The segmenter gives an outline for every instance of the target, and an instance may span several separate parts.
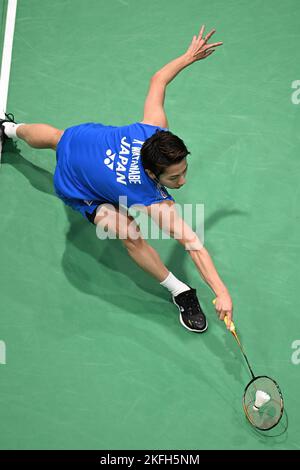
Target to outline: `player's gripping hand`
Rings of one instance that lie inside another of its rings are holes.
[[[208,33],[205,37],[201,37],[203,36],[205,26],[203,25],[200,30],[198,37],[194,34],[193,39],[188,49],[185,54],[189,62],[191,63],[205,58],[212,54],[215,50],[214,48],[219,46],[223,44],[223,42],[218,42],[210,44],[207,43],[216,30],[214,29]]]
[[[228,319],[227,326],[228,330],[230,328],[230,324],[233,318],[233,306],[231,298],[228,292],[226,291],[227,292],[220,293],[216,298],[214,302],[215,306],[216,312],[220,320],[224,320],[224,318],[226,315]]]

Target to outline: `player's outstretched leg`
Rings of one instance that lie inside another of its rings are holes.
[[[2,145],[7,138],[20,138],[32,147],[42,149],[49,148],[55,150],[58,143],[64,131],[56,128],[47,124],[27,124],[23,123],[17,124],[12,114],[6,114],[4,119],[0,119],[0,136],[2,143]]]

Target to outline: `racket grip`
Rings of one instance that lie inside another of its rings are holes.
[[[230,326],[230,330],[231,332],[235,331],[235,326],[232,320]],[[225,315],[224,320],[224,322],[227,328],[228,319],[227,315]],[[212,302],[215,306],[216,302],[216,299],[215,298]]]

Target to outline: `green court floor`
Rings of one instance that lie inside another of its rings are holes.
[[[118,240],[98,240],[94,227],[55,196],[52,181],[56,154],[50,150],[36,150],[19,141],[5,148],[0,171],[0,277],[1,309],[0,340],[7,350],[0,366],[0,449],[300,449],[299,391],[300,387],[300,354],[293,347],[300,338],[299,304],[300,204],[300,105],[292,102],[293,82],[300,79],[299,0],[220,0],[202,1],[114,0],[60,1],[20,0],[17,13],[8,107],[19,122],[45,122],[60,128],[91,121],[120,126],[141,120],[150,76],[165,64],[185,51],[202,24],[217,30],[214,38],[225,44],[210,57],[182,71],[167,88],[166,107],[170,130],[182,138],[190,151],[188,181],[183,189],[171,191],[177,202],[205,204],[205,245],[233,298],[236,325],[256,373],[270,375],[282,386],[290,427],[283,436],[272,438],[257,434],[245,420],[241,400],[249,376],[236,344],[217,317],[212,302],[214,296],[181,246],[174,240],[151,241],[168,267],[178,277],[196,288],[210,325],[203,336],[187,332],[179,323],[177,310],[165,289],[133,263]]]

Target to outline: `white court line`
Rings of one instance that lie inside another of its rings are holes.
[[[2,60],[0,76],[0,118],[6,110],[9,82],[13,42],[15,23],[17,4],[17,0],[8,0],[8,3],[6,19],[5,32],[2,55]]]
[[[2,54],[2,59],[0,77],[0,118],[3,117],[6,110],[9,82],[13,42],[14,34],[16,13],[17,7],[17,0],[8,0],[4,40]],[[2,146],[0,141],[0,164],[1,162]]]

